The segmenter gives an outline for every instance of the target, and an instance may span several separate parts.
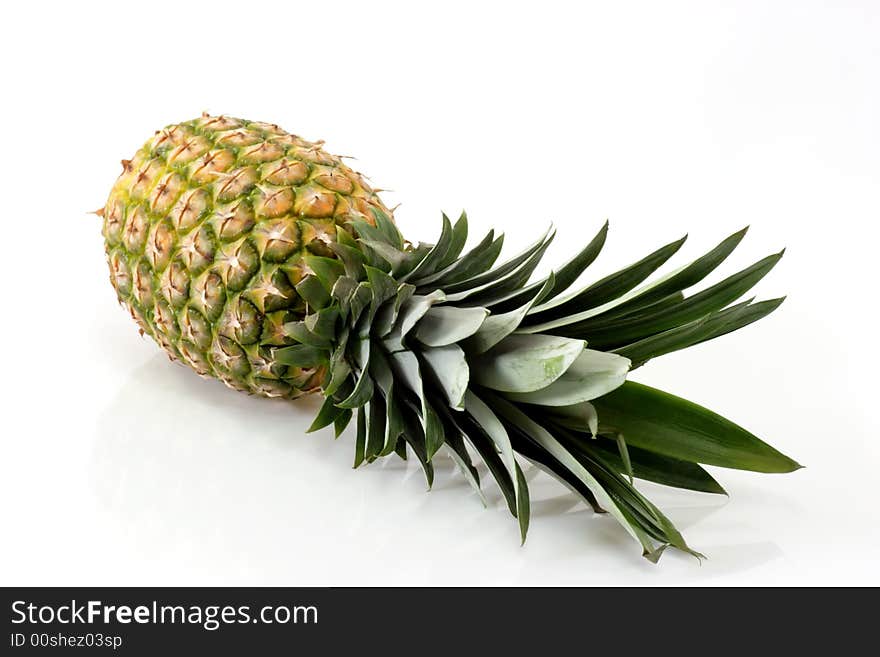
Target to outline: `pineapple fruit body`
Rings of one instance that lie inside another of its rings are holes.
[[[303,257],[306,253],[335,258],[328,245],[354,218],[374,222],[372,209],[391,214],[364,178],[316,144],[269,124],[224,117],[205,116],[159,130],[124,166],[101,212],[111,282],[142,331],[154,339],[172,359],[184,362],[201,375],[217,377],[233,388],[262,396],[291,398],[319,389],[325,373],[322,368],[281,365],[273,357],[273,348],[292,343],[282,330],[284,323],[303,319],[308,308],[296,289],[310,273]]]

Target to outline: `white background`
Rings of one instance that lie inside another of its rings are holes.
[[[579,2],[391,4],[334,2],[11,3],[5,7],[2,33],[2,298],[3,392],[0,584],[514,585],[653,584],[879,584],[877,262],[880,203],[880,2]],[[786,258],[756,289],[762,297],[790,295],[777,314],[732,336],[652,362],[634,377],[692,399],[742,423],[808,467],[789,476],[712,470],[732,494],[730,499],[644,486],[708,559],[704,563],[670,551],[653,567],[611,518],[594,516],[561,487],[532,470],[533,524],[525,547],[491,483],[486,511],[448,460],[439,460],[436,487],[427,495],[418,466],[393,460],[352,471],[352,436],[303,435],[317,404],[312,400],[289,404],[245,397],[168,362],[151,342],[142,340],[108,284],[98,218],[85,213],[102,206],[120,165],[158,127],[197,116],[203,110],[274,122],[348,156],[386,192],[406,236],[430,241],[436,236],[440,209],[469,212],[474,233],[500,226],[513,253],[553,221],[560,232],[547,260],[567,257],[610,218],[609,244],[589,276],[605,275],[689,231],[678,265],[747,223],[753,228],[740,249],[712,281],[786,245]]]

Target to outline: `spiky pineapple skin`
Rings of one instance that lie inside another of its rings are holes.
[[[391,214],[364,178],[316,144],[284,131],[276,125],[221,116],[205,116],[160,130],[129,160],[123,160],[123,168],[101,213],[111,283],[143,333],[150,335],[173,359],[187,364],[200,375],[216,377],[235,389],[267,397],[293,398],[319,389],[326,373],[320,368],[288,367],[273,360],[273,349],[291,343],[282,330],[286,322],[303,319],[307,306],[294,288],[309,272],[302,258],[306,253],[335,258],[328,244],[335,241],[337,225],[349,231],[347,223],[356,217],[374,224],[373,209]]]

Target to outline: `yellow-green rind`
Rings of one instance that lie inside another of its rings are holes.
[[[335,258],[327,245],[336,239],[337,226],[345,228],[353,218],[374,222],[372,209],[391,214],[362,176],[322,149],[321,142],[309,142],[274,125],[221,116],[205,116],[159,130],[124,166],[101,213],[111,282],[142,331],[151,336],[173,359],[183,361],[201,375],[219,378],[232,388],[264,396],[293,398],[320,388],[325,374],[321,368],[289,367],[273,361],[272,348],[292,343],[282,331],[284,323],[304,318],[306,306],[293,287],[310,273],[302,257],[308,253]]]

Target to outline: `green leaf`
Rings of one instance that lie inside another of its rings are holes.
[[[395,450],[398,443],[398,439],[404,429],[404,422],[401,408],[396,396],[396,389],[392,382],[386,393],[386,405],[387,421],[385,439],[385,444],[380,456],[386,456]]]
[[[553,298],[570,287],[595,260],[604,246],[609,225],[607,220],[595,237],[590,241],[584,249],[560,268],[555,271],[555,283],[545,296],[548,300]]]
[[[335,358],[335,354],[331,357],[330,370],[330,380],[323,390],[324,394],[328,396],[334,395],[348,378],[351,373],[351,368],[347,361],[343,357],[339,358]]]
[[[380,337],[384,337],[388,335],[394,327],[401,308],[413,295],[415,291],[415,286],[408,284],[403,284],[400,287],[394,299],[383,304],[377,313],[373,325],[372,331],[373,335]]]
[[[341,276],[336,282],[331,292],[332,296],[338,301],[338,306],[341,318],[347,322],[351,307],[351,299],[356,289],[358,284],[356,280],[347,276]]]
[[[402,304],[394,327],[383,341],[389,351],[399,351],[405,348],[403,340],[430,308],[433,304],[444,301],[444,293],[440,290],[436,290],[428,295],[414,295],[405,300]]]
[[[551,384],[535,391],[522,393],[508,393],[504,396],[516,401],[546,406],[565,406],[591,400],[607,393],[621,385],[625,380],[630,367],[629,359],[614,354],[588,349],[584,349],[567,370]]]
[[[408,399],[404,404],[410,412],[404,412],[405,429],[402,434],[402,437],[412,449],[423,469],[429,490],[433,484],[434,470],[427,452],[426,445],[426,440],[423,427],[417,420],[418,414],[418,410]]]
[[[352,417],[353,412],[349,409],[342,409],[342,412],[334,419],[334,425],[335,437],[338,439],[347,427]]]
[[[306,432],[309,433],[313,432],[332,424],[343,410],[336,407],[331,397],[325,398],[319,411],[312,423]]]
[[[297,321],[284,324],[283,328],[285,335],[295,340],[301,344],[313,346],[322,349],[329,350],[332,346],[330,340],[317,335],[308,329],[304,321]]]
[[[379,269],[368,266],[364,268],[369,283],[371,287],[372,294],[370,320],[374,319],[379,308],[387,301],[397,294],[399,286],[396,280],[387,274]]]
[[[487,501],[481,488],[479,472],[473,464],[471,456],[464,442],[462,432],[452,421],[448,419],[447,414],[441,412],[441,419],[444,423],[445,444],[450,456],[457,465],[465,478],[477,494],[484,507],[488,506]]]
[[[666,245],[634,264],[610,275],[581,291],[564,298],[558,298],[534,308],[531,312],[533,323],[542,323],[556,318],[568,316],[606,303],[617,298],[636,287],[677,252],[686,240],[686,236],[678,240]]]
[[[584,350],[585,345],[584,341],[539,334],[518,334],[514,333],[506,338],[493,348],[474,360],[472,370],[473,380],[480,384],[493,389],[506,392],[529,392],[546,387],[561,376]]]
[[[273,351],[273,356],[275,361],[284,365],[307,368],[317,366],[327,362],[329,358],[329,354],[327,350],[309,345],[293,345],[293,346],[277,348]]]
[[[626,474],[631,484],[633,483],[633,469],[625,438],[622,434],[616,432],[615,437],[623,469],[624,474]]]
[[[727,494],[722,486],[698,464],[661,455],[629,445],[626,448],[630,458],[633,476],[637,478],[676,488],[716,494]],[[626,468],[620,457],[619,451],[610,440],[601,439],[584,441],[583,449],[589,452],[596,451],[619,472],[625,472]]]
[[[646,317],[638,317],[633,319],[609,320],[607,322],[593,321],[568,325],[557,329],[559,334],[583,337],[589,340],[592,346],[601,349],[612,349],[698,319],[710,313],[721,309],[741,296],[751,288],[772,269],[782,256],[782,252],[770,256],[731,276],[703,291],[693,295],[671,309]]]
[[[407,274],[407,279],[417,280],[422,277],[434,273],[444,258],[448,250],[452,243],[453,235],[452,227],[450,221],[446,215],[442,213],[442,225],[441,234],[437,244],[433,246],[427,254],[412,271]]]
[[[355,450],[355,455],[353,467],[357,468],[364,462],[365,456],[365,451],[367,435],[366,415],[368,408],[360,408],[357,413],[356,427],[357,427]]]
[[[494,240],[494,231],[490,231],[482,241],[458,260],[449,265],[445,269],[423,278],[416,283],[420,286],[431,289],[444,288],[448,286],[473,277],[490,269],[500,254],[503,244],[503,234]]]
[[[342,408],[354,409],[365,405],[372,397],[374,393],[374,385],[369,372],[370,350],[370,345],[368,340],[361,340],[357,346],[361,352],[358,356],[360,363],[361,370],[358,376],[354,389],[348,397],[336,405]]]
[[[370,209],[374,217],[377,227],[384,239],[397,248],[403,248],[403,239],[399,231],[393,222],[390,216],[375,206],[371,206]]]
[[[465,405],[467,412],[473,420],[492,441],[499,453],[508,475],[513,484],[513,489],[515,500],[514,515],[518,515],[523,505],[522,496],[528,494],[528,489],[522,487],[518,471],[518,467],[508,433],[503,424],[498,418],[492,409],[471,391],[467,391],[465,398]]]
[[[438,265],[438,269],[443,269],[458,259],[466,243],[468,234],[468,224],[466,212],[462,211],[461,215],[454,225],[452,231],[452,238],[446,254]]]
[[[312,308],[321,309],[325,307],[330,300],[330,296],[316,276],[308,275],[303,278],[295,287],[299,296]]]
[[[388,263],[393,273],[398,273],[405,268],[412,257],[412,254],[402,251],[384,242],[361,238],[361,243],[372,250]]]
[[[614,310],[615,314],[622,313],[650,304],[670,295],[688,288],[703,280],[706,276],[717,268],[736,248],[742,240],[749,228],[746,227],[728,237],[707,253],[656,285],[652,286],[647,290]]]
[[[373,395],[370,400],[367,434],[367,440],[364,454],[366,460],[371,462],[377,457],[384,447],[385,443],[386,427],[386,421],[385,404],[381,395]]]
[[[463,401],[469,380],[469,368],[463,351],[455,344],[438,347],[424,349],[421,354],[444,394],[447,402],[453,409],[464,410]]]
[[[336,307],[330,307],[311,314],[307,315],[304,321],[305,325],[311,332],[320,337],[329,340],[333,340],[337,338],[336,324],[339,317],[339,309]]]
[[[561,425],[581,433],[587,432],[593,439],[598,435],[598,414],[594,406],[589,401],[585,401],[571,405],[552,407],[546,407],[541,411],[548,419]]]
[[[556,460],[591,491],[601,507],[610,512],[631,535],[641,542],[645,548],[653,548],[639,533],[605,489],[596,479],[551,433],[509,402],[493,395],[487,399],[494,410],[503,416],[516,430],[525,434],[541,448]]]
[[[425,314],[417,323],[413,334],[416,339],[427,346],[438,347],[461,341],[477,332],[489,314],[488,310],[479,307],[471,308],[463,308],[443,305],[429,308]]]
[[[426,457],[429,462],[444,443],[444,433],[442,424],[437,413],[428,400],[424,400],[423,405],[424,420],[425,442]]]
[[[425,393],[419,362],[414,353],[410,351],[398,351],[387,355],[396,375],[395,380],[401,382],[401,387],[407,390],[411,398],[418,400],[421,406],[418,412],[424,439],[424,456],[429,461],[438,448],[443,444],[443,430],[442,425],[436,412],[429,402]]]
[[[373,296],[372,289],[368,281],[362,281],[357,286],[351,295],[349,302],[350,306],[349,311],[349,322],[352,326],[356,323],[365,309],[370,306]]]
[[[332,291],[337,279],[345,274],[345,270],[344,265],[335,259],[307,254],[303,258],[304,264],[312,270],[324,288],[328,293]]]
[[[464,341],[463,346],[469,354],[476,355],[483,353],[493,347],[518,328],[528,312],[534,304],[554,286],[554,277],[552,272],[537,292],[533,292],[531,297],[520,307],[501,314],[490,314],[481,325],[475,334]]]
[[[624,433],[629,444],[663,455],[687,461],[760,472],[791,472],[801,466],[741,427],[713,412],[689,401],[638,383],[628,381],[614,391],[592,402],[598,412],[601,425]]]
[[[552,239],[552,229],[548,229],[539,239],[520,253],[497,267],[456,283],[446,284],[443,287],[447,295],[483,287],[502,278],[518,269],[525,263],[532,259],[536,253],[544,250]]]
[[[553,238],[552,233],[538,251],[511,273],[489,284],[450,296],[450,301],[456,300],[467,299],[468,305],[475,305],[490,306],[499,301],[508,299],[512,293],[522,289],[531,276],[543,257]]]
[[[517,487],[520,492],[517,502],[517,517],[519,525],[521,537],[521,544],[525,543],[530,521],[530,497],[527,482],[519,464],[515,462]]]
[[[359,280],[363,278],[364,272],[363,268],[365,263],[365,259],[363,251],[358,248],[345,245],[338,242],[331,242],[328,246],[340,259],[343,263],[346,275]]]
[[[750,304],[732,316],[720,318],[726,321],[719,321],[715,327],[710,319],[709,323],[714,329],[710,335],[701,339],[700,342],[704,342],[727,334],[740,329],[770,314],[784,302],[785,297],[773,299]]]
[[[656,334],[614,350],[614,352],[630,359],[633,363],[634,369],[652,358],[663,355],[692,346],[708,338],[749,306],[751,300],[730,308],[717,312],[684,325]]]

